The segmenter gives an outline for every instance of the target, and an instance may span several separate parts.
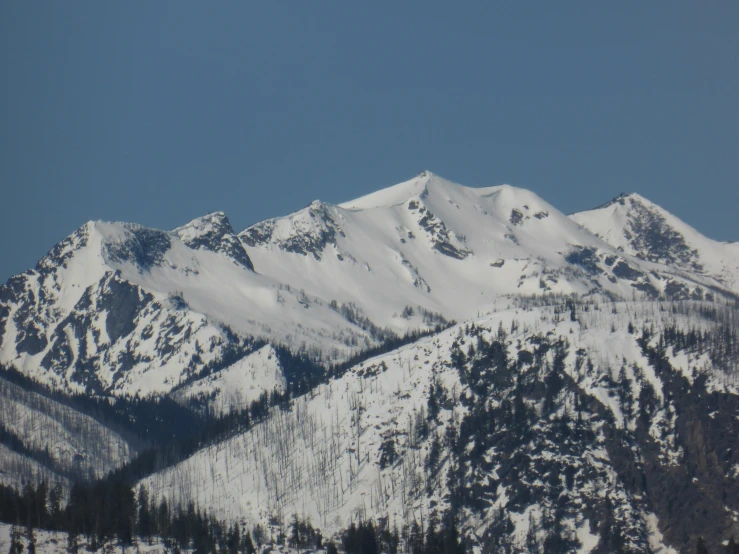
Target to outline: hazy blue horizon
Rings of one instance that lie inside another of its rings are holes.
[[[580,1],[563,4],[540,2],[508,5],[474,1],[455,6],[444,2],[348,4],[336,1],[309,4],[168,2],[115,4],[90,1],[7,2],[0,5],[0,56],[2,116],[0,128],[1,233],[0,282],[30,267],[56,243],[90,219],[131,221],[168,230],[211,211],[224,210],[237,230],[264,219],[290,213],[317,199],[336,204],[403,181],[426,169],[468,187],[507,184],[530,189],[567,214],[594,207],[623,192],[638,192],[715,240],[738,240],[739,99],[739,2],[726,0],[700,4],[681,1],[603,5]]]

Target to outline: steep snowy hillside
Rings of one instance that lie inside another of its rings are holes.
[[[69,487],[69,481],[48,467],[29,456],[18,452],[3,444],[0,444],[0,485],[12,488],[17,491],[22,491],[24,483],[31,483],[36,484],[42,482],[50,483],[55,486],[58,482],[64,488]]]
[[[286,390],[286,378],[277,353],[271,345],[267,345],[224,369],[188,384],[176,390],[172,395],[179,401],[197,401],[201,404],[210,406],[215,413],[223,414],[247,408],[251,402],[257,400],[264,392],[281,391]]]
[[[92,418],[36,392],[26,390],[0,376],[0,479],[4,484],[19,487],[23,481],[36,483],[42,480],[65,483],[69,480],[97,479],[102,477],[110,471],[127,463],[135,453],[126,440],[118,434]]]
[[[727,288],[739,293],[739,248],[734,245],[711,240],[665,210],[639,195],[634,193],[622,195],[598,208],[570,215],[571,219],[597,235],[620,251],[640,258],[665,265],[674,270],[710,276]]]
[[[462,516],[464,533],[487,552],[505,546],[531,551],[548,541],[557,541],[558,551],[655,552],[666,542],[681,550],[699,535],[726,538],[739,530],[739,453],[734,447],[739,436],[739,411],[736,330],[726,357],[713,358],[706,346],[736,315],[733,309],[698,303],[585,303],[569,301],[537,308],[530,302],[457,327],[357,365],[340,377],[295,400],[291,410],[275,409],[271,417],[244,433],[207,448],[178,465],[143,480],[153,496],[178,506],[193,502],[219,517],[253,523],[284,522],[295,513],[332,533],[359,518],[383,519],[399,527],[414,521],[438,521],[451,505]]]

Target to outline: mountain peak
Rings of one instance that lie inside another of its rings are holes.
[[[177,234],[189,228],[200,227],[208,225],[214,225],[231,227],[230,223],[226,214],[222,211],[215,211],[196,218],[184,225],[173,230],[173,232]]]
[[[36,263],[36,269],[40,271],[50,270],[58,266],[65,266],[74,254],[77,251],[87,245],[96,225],[95,221],[89,220],[67,237],[58,243],[42,258]]]
[[[220,210],[195,219],[184,225],[173,230],[172,234],[178,237],[189,247],[195,249],[208,250],[225,254],[239,264],[253,271],[254,267],[249,257],[237,236],[226,214]]]
[[[723,250],[722,245],[707,238],[666,210],[637,193],[622,193],[612,200],[594,209],[573,214],[569,217],[618,249],[629,254],[651,262],[660,263],[676,268],[715,276],[720,282],[724,282],[724,275],[733,271],[730,253]]]
[[[447,180],[429,171],[425,170],[408,180],[400,183],[374,192],[353,200],[340,204],[339,207],[354,211],[402,205],[408,200],[425,196],[432,190],[446,190],[461,189],[465,187]]]
[[[588,211],[593,211],[608,208],[617,204],[622,206],[626,206],[635,203],[648,207],[661,208],[643,196],[635,192],[622,192],[612,199]]]

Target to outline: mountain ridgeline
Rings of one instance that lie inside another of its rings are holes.
[[[8,523],[70,530],[96,548],[110,540],[156,535],[172,547],[210,552],[222,539],[224,551],[252,551],[263,544],[367,552],[722,552],[734,549],[739,528],[739,246],[713,241],[638,194],[625,194],[593,210],[567,216],[531,192],[508,186],[468,188],[425,172],[409,181],[337,206],[317,201],[293,214],[260,222],[238,233],[223,213],[213,213],[168,232],[126,223],[88,222],[53,248],[36,266],[0,286],[0,512]]]

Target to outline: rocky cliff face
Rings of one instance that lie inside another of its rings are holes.
[[[730,244],[717,242],[709,239],[665,210],[639,195],[633,194],[623,194],[598,208],[569,216],[574,220],[620,251],[648,261],[664,265],[673,270],[711,276],[725,288],[739,293],[739,268],[736,257],[736,250]]]

